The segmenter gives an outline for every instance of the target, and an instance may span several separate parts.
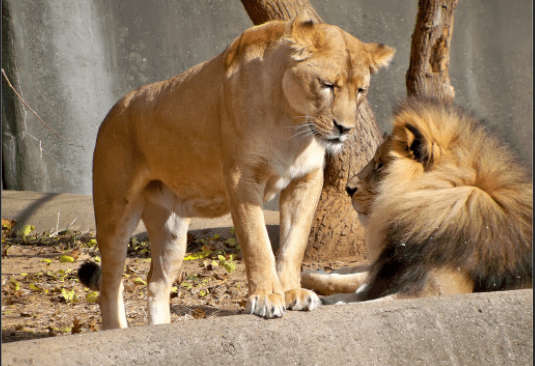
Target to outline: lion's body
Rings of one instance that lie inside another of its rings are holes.
[[[231,212],[244,258],[249,285],[248,312],[267,317],[282,316],[286,308],[312,310],[320,305],[314,292],[301,288],[299,271],[313,215],[321,190],[325,151],[338,152],[355,124],[357,107],[366,94],[371,74],[390,60],[394,50],[381,45],[363,43],[336,27],[298,19],[293,22],[273,22],[249,29],[220,55],[168,80],[144,86],[128,94],[113,107],[100,128],[94,153],[93,186],[98,245],[102,255],[101,304],[104,329],[126,327],[121,279],[128,241],[139,220],[143,219],[149,235],[152,258],[148,281],[148,312],[150,325],[169,322],[169,293],[180,267],[186,247],[186,234],[190,217],[215,217]],[[262,203],[280,193],[281,229],[281,249],[277,261],[272,252],[263,218]]]
[[[392,136],[387,137],[374,158],[362,172],[348,182],[348,192],[352,194],[353,205],[360,215],[367,216],[365,234],[371,266],[360,283],[353,283],[354,287],[367,283],[351,300],[364,301],[391,295],[406,297],[513,289],[532,287],[532,222],[533,186],[528,174],[514,161],[512,153],[486,132],[480,123],[453,106],[435,100],[411,98],[401,103],[395,113]],[[329,276],[323,276],[320,281],[325,288]],[[328,303],[344,298],[334,296]]]

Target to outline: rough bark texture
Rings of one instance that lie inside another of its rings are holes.
[[[363,230],[357,218],[357,214],[351,206],[351,201],[345,190],[345,186],[349,177],[359,172],[371,158],[382,138],[373,113],[367,100],[364,100],[359,108],[358,125],[355,132],[346,144],[342,152],[336,156],[328,156],[324,176],[324,184],[322,194],[315,215],[305,255],[307,259],[322,260],[328,260],[351,257],[356,260],[365,258],[366,252],[363,236]],[[254,24],[258,25],[270,20],[289,20],[299,13],[307,13],[321,22],[321,19],[308,0],[241,0],[244,7]]]
[[[450,56],[450,44],[453,31],[454,15],[458,0],[419,0],[419,8],[412,40],[410,64],[406,77],[407,94],[410,96],[432,94],[438,94],[450,101],[454,99],[455,95],[454,89],[451,85],[448,71]]]
[[[271,20],[288,20],[294,18],[299,13],[307,13],[312,17],[320,22],[322,21],[308,0],[241,0],[242,3],[248,15],[255,25],[261,24]]]

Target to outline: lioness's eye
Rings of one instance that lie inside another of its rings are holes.
[[[378,163],[376,167],[377,172],[378,171],[381,170],[384,166],[384,164],[380,163]]]
[[[334,89],[334,84],[329,82],[324,82],[326,81],[322,82],[323,87],[327,88]]]
[[[366,89],[364,88],[358,88],[357,92],[360,93],[362,93],[366,91]]]

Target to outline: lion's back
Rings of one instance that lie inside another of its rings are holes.
[[[482,125],[460,109],[439,102],[422,99],[410,99],[400,104],[395,114],[392,148],[387,153],[395,156],[380,184],[369,222],[368,235],[372,243],[378,232],[383,234],[380,242],[382,253],[389,252],[406,266],[415,270],[424,266],[446,266],[467,271],[475,282],[474,291],[486,291],[531,286],[532,258],[532,227],[533,185],[527,171],[517,163],[511,151],[488,133]],[[426,142],[413,152],[404,139],[412,130],[416,138]]]

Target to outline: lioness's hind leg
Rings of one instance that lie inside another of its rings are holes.
[[[128,242],[139,221],[142,209],[142,203],[132,201],[125,205],[119,199],[112,202],[101,200],[101,195],[95,194],[95,214],[97,226],[97,241],[101,258],[100,306],[102,315],[102,329],[126,328],[127,324],[124,303],[122,277],[126,257]]]
[[[148,232],[151,249],[151,264],[148,276],[148,319],[150,325],[168,323],[170,322],[170,311],[169,298],[171,289],[181,267],[187,244],[187,232],[189,219],[180,217],[174,210],[173,204],[174,196],[165,188],[156,201],[151,199],[156,195],[148,196],[146,206],[142,218]]]

